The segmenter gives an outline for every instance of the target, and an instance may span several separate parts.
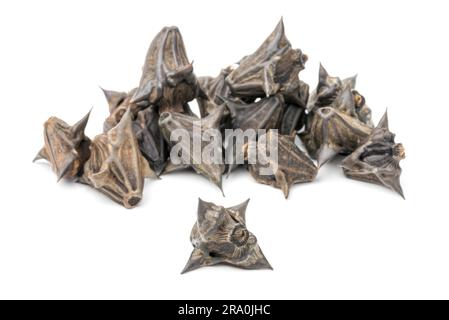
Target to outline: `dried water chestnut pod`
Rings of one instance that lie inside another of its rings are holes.
[[[402,144],[394,142],[395,135],[389,131],[387,113],[385,113],[382,119],[366,141],[350,155],[344,159],[341,165],[346,176],[353,179],[381,185],[391,189],[399,194],[404,198],[404,195],[400,183],[401,169],[399,165],[400,160],[405,159],[405,153]]]
[[[370,134],[372,130],[371,127],[363,123],[356,118],[348,115],[332,107],[322,107],[313,112],[309,117],[305,131],[300,134],[301,138],[309,153],[314,158],[318,160],[318,166],[322,165],[332,158],[337,154],[348,154],[355,150]]]
[[[89,146],[91,142],[89,138],[85,136],[84,131],[88,121],[90,112],[73,126],[70,126],[62,120],[55,117],[49,118],[44,124],[44,147],[38,153],[34,160],[45,159],[50,162],[51,167],[56,174],[58,181],[64,177],[73,178],[82,173],[82,168],[84,164],[90,156]]]
[[[206,177],[222,190],[222,175],[224,170],[222,150],[207,150],[208,146],[212,143],[216,142],[215,139],[221,139],[221,136],[214,136],[214,133],[219,133],[219,130],[208,130],[211,129],[218,129],[222,118],[225,106],[221,105],[215,111],[204,118],[200,119],[197,117],[174,112],[165,112],[161,114],[159,121],[159,125],[164,138],[168,144],[172,147],[171,153],[179,153],[182,161],[183,162],[174,164],[182,167],[191,166],[197,173]],[[201,141],[201,150],[195,150],[194,146],[197,141]],[[174,141],[170,140],[173,133],[179,141]],[[209,132],[211,141],[204,141]],[[174,159],[170,159],[172,163]]]
[[[279,127],[281,122],[284,106],[284,100],[281,94],[266,98],[263,98],[256,102],[248,104],[241,102],[236,102],[229,99],[226,100],[226,104],[231,114],[232,127],[235,129],[240,129],[244,130],[251,129],[255,130],[260,129],[275,129]]]
[[[193,66],[188,60],[182,36],[177,27],[164,27],[156,36],[151,44],[147,54],[139,87],[134,94],[131,100],[132,103],[137,103],[141,101],[146,101],[152,105],[158,105],[160,108],[160,113],[167,111],[176,112],[184,112],[185,103],[194,99],[199,93],[199,88],[196,77],[193,72]]]
[[[248,97],[253,98],[274,95],[278,93],[285,94],[286,101],[298,104],[298,95],[300,84],[298,77],[298,73],[304,69],[304,65],[307,60],[307,56],[302,53],[300,49],[292,49],[291,45],[285,35],[282,18],[275,29],[259,48],[253,54],[246,56],[239,61],[239,66],[225,78],[230,87],[232,92],[235,97]]]
[[[313,181],[318,173],[318,169],[310,158],[303,152],[299,148],[295,143],[296,134],[286,135],[279,135],[276,130],[269,130],[266,134],[260,137],[257,143],[257,148],[252,150],[257,150],[257,163],[248,165],[250,173],[257,182],[270,185],[283,191],[285,198],[287,198],[289,193],[290,188],[293,184],[309,182]],[[278,154],[278,159],[272,159],[269,150],[276,150]],[[252,145],[248,148],[254,148]]]
[[[151,170],[147,162],[140,153],[138,144],[133,131],[130,110],[128,109],[123,116],[119,123],[105,134],[101,134],[95,137],[90,147],[91,155],[84,167],[84,173],[79,182],[87,184],[97,189],[127,208],[135,207],[141,199],[143,190],[145,177],[156,177],[155,173]]]
[[[320,63],[319,80],[317,88],[313,91],[307,104],[307,109],[310,113],[322,107],[331,107],[358,119],[363,123],[373,128],[373,126],[371,119],[371,111],[365,103],[365,98],[355,90],[356,80],[357,76],[350,77],[342,80],[340,78],[330,76],[324,67]]]
[[[154,105],[138,112],[133,124],[133,128],[142,154],[148,161],[152,169],[159,175],[165,167],[168,156],[168,147],[163,137],[159,127],[159,114],[157,109]]]
[[[109,111],[110,115],[111,114],[120,106],[126,104],[125,100],[129,99],[129,97],[128,93],[124,92],[119,92],[110,90],[106,90],[102,88],[101,88],[108,103]]]
[[[256,237],[247,229],[246,224],[245,214],[249,199],[243,203],[233,207],[225,208],[199,199],[197,217],[197,221],[194,225],[191,234],[190,239],[194,249],[182,273],[190,271],[206,266],[211,266],[219,264],[224,264],[246,269],[272,269],[257,243]]]
[[[133,121],[133,129],[139,144],[140,149],[143,155],[148,161],[152,169],[159,175],[164,168],[168,155],[167,146],[160,132],[158,124],[159,114],[156,106],[148,105],[144,105],[141,101],[138,105],[130,103],[131,98],[137,88],[132,90],[128,93],[112,91],[102,89],[109,105],[110,116],[105,121],[103,125],[103,131],[106,133],[118,124],[127,110],[130,109],[131,114]]]

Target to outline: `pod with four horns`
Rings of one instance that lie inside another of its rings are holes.
[[[197,220],[192,229],[190,239],[194,249],[182,273],[185,273],[206,266],[211,266],[219,264],[225,264],[245,269],[273,269],[259,247],[256,237],[247,229],[245,215],[249,199],[242,203],[233,207],[227,208],[199,199],[197,215]]]
[[[367,140],[351,154],[343,160],[341,165],[343,169],[344,174],[349,178],[381,185],[391,189],[396,192],[404,198],[404,196],[400,182],[401,169],[399,164],[400,160],[405,159],[405,153],[403,145],[394,141],[395,135],[389,131],[387,111],[377,126],[373,131]]]

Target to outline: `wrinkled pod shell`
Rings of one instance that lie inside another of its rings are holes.
[[[95,137],[90,148],[91,152],[91,156],[84,166],[84,174],[79,181],[91,186],[105,194],[113,200],[128,208],[134,207],[141,201],[144,184],[144,177],[156,177],[155,173],[150,169],[147,162],[140,153],[138,144],[133,131],[130,110],[128,109],[123,116],[119,123],[105,134],[101,134]]]
[[[225,208],[199,199],[197,216],[197,220],[192,230],[190,239],[194,249],[182,273],[190,271],[206,266],[211,266],[219,264],[225,264],[245,269],[273,269],[259,247],[256,237],[247,229],[245,214],[249,199],[241,204],[229,208]]]
[[[50,162],[51,167],[56,174],[58,181],[64,177],[71,179],[76,177],[82,174],[82,169],[84,164],[90,156],[89,146],[91,142],[89,138],[83,134],[89,118],[90,112],[74,125],[70,126],[62,120],[55,117],[49,118],[44,124],[44,147],[38,153],[33,161],[41,159],[45,159]]]

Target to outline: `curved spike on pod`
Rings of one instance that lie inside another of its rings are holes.
[[[121,105],[127,97],[129,95],[125,92],[120,92],[109,90],[104,89],[100,87],[107,101],[109,108],[109,113],[113,113],[117,107]]]
[[[92,141],[91,150],[92,155],[85,165],[82,180],[86,183],[97,189],[115,201],[127,208],[133,208],[141,201],[144,184],[144,177],[156,177],[149,167],[147,162],[140,152],[137,140],[132,127],[132,119],[129,107],[117,125],[104,134],[99,135]]]

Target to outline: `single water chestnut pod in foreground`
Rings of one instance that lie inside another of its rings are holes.
[[[190,271],[206,266],[211,266],[219,264],[225,264],[246,269],[272,269],[257,243],[256,237],[247,229],[245,215],[249,199],[241,204],[229,208],[225,208],[199,199],[197,216],[197,220],[192,229],[190,239],[194,249],[182,273]]]

